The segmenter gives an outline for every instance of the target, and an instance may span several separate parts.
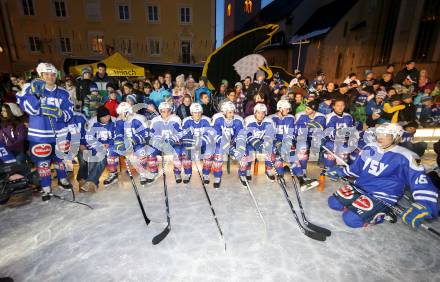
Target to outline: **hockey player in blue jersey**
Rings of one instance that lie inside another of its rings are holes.
[[[239,135],[240,132],[243,133],[244,125],[243,119],[235,113],[236,108],[233,102],[227,101],[221,105],[221,112],[214,115],[212,119],[212,126],[215,131],[215,141],[216,145],[215,152],[213,159],[214,188],[219,188],[221,183],[223,159],[223,154],[236,154],[236,144],[245,144],[246,140],[246,136],[243,134]],[[210,172],[211,168],[204,167],[203,172],[205,180]],[[245,148],[243,148],[242,154],[243,156]]]
[[[290,157],[295,136],[295,119],[293,115],[289,114],[291,109],[291,105],[289,101],[284,99],[282,99],[277,102],[277,112],[274,114],[269,116],[272,120],[274,124],[275,128],[275,136],[273,144],[273,150],[271,159],[275,159],[274,165],[277,175],[284,175],[284,170],[283,161],[289,162]],[[285,156],[283,159],[283,154]]]
[[[354,132],[355,129],[353,127],[354,122],[352,116],[349,114],[344,112],[346,106],[344,99],[337,99],[334,103],[333,112],[326,116],[326,131],[325,131],[328,135],[325,142],[326,147],[333,151],[345,161],[347,161],[350,153],[350,149],[348,145],[348,140],[350,132]],[[335,158],[331,155],[324,151],[324,164],[326,168],[333,167],[336,163]]]
[[[87,163],[86,171],[84,171],[84,183],[80,183],[80,192],[94,192],[98,189],[100,177],[106,167],[110,175],[116,174],[118,161],[118,157],[116,153],[114,153],[113,147],[115,135],[115,119],[111,117],[108,109],[102,106],[97,109],[97,115],[89,120],[87,124],[86,139],[88,151],[84,153],[84,157]],[[103,182],[106,187],[108,184],[108,178]]]
[[[48,195],[51,191],[51,174],[50,165],[53,160],[57,174],[59,187],[65,189],[73,189],[68,179],[63,161],[57,156],[56,151],[62,151],[64,154],[68,149],[63,146],[59,147],[57,143],[57,138],[63,141],[64,146],[68,132],[68,123],[72,116],[72,111],[73,104],[69,97],[69,93],[63,88],[57,86],[56,81],[57,69],[52,64],[46,63],[41,63],[36,67],[40,78],[32,81],[22,92],[17,94],[17,100],[21,109],[29,115],[29,122],[28,137],[31,154],[31,157],[37,168],[40,179],[40,184],[44,193],[43,199],[48,199]]]
[[[322,114],[318,112],[319,105],[319,101],[312,101],[305,104],[306,107],[304,112],[298,113],[295,118],[296,122],[295,124],[297,137],[296,140],[296,162],[299,162],[300,171],[299,172],[294,167],[293,172],[298,178],[302,191],[316,187],[319,183],[315,179],[311,179],[306,176],[307,166],[309,159],[310,149],[314,141],[314,148],[320,148],[320,144],[315,144],[320,142],[322,140],[312,140],[314,136],[314,132],[318,130],[322,132],[325,128],[326,122],[326,117]]]
[[[148,174],[148,158],[147,153],[150,148],[148,145],[149,137],[149,126],[145,117],[139,114],[134,113],[133,107],[127,102],[122,102],[116,109],[118,116],[115,126],[115,134],[114,147],[111,147],[109,154],[112,155],[116,152],[130,159],[130,162],[134,165],[140,176],[140,181],[141,185],[147,184]],[[109,185],[117,181],[117,173],[111,173],[105,183],[105,185]],[[118,162],[114,165],[117,166]]]
[[[70,143],[69,159],[73,159],[76,155],[79,163],[79,167],[76,178],[80,186],[84,185],[87,172],[87,163],[83,155],[84,151],[87,149],[86,134],[86,129],[87,119],[83,113],[79,112],[80,104],[79,107],[75,109],[71,118],[68,125],[69,131],[68,138],[67,138]]]
[[[367,144],[353,163],[347,167],[343,168],[335,166],[327,172],[332,175],[342,177],[354,177],[356,185],[368,193],[361,194],[349,185],[344,186],[329,197],[328,202],[330,208],[340,211],[344,211],[342,217],[345,223],[350,227],[357,228],[383,222],[384,216],[388,211],[387,207],[376,199],[381,200],[393,205],[397,203],[403,195],[405,187],[408,186],[416,203],[407,209],[400,215],[403,221],[415,228],[419,227],[423,220],[438,217],[437,199],[438,195],[437,189],[425,173],[424,167],[416,162],[417,155],[403,147],[397,145],[403,132],[402,127],[397,124],[385,123],[376,128],[376,134],[377,142]]]
[[[252,153],[256,154],[261,153],[265,154],[265,175],[272,183],[275,179],[275,175],[273,173],[273,164],[275,161],[275,155],[272,154],[273,150],[273,142],[275,135],[275,128],[273,120],[266,116],[267,112],[267,108],[265,104],[259,103],[254,106],[254,115],[245,118],[244,122],[247,133],[247,139],[244,157],[239,160],[240,167],[239,168],[239,177],[242,184],[246,187],[246,179],[251,180],[251,173]],[[236,150],[240,150],[238,146]]]
[[[191,103],[190,110],[191,116],[185,118],[182,122],[182,127],[183,131],[187,132],[182,139],[183,150],[182,155],[182,160],[184,171],[183,183],[189,183],[192,175],[192,159],[194,156],[194,152],[199,157],[205,156],[203,159],[203,168],[212,166],[212,155],[213,153],[212,142],[210,142],[211,133],[211,120],[207,117],[202,115],[203,109],[199,103]],[[209,176],[203,181],[207,184],[209,183]]]
[[[147,183],[152,183],[157,178],[158,174],[157,155],[162,154],[162,158],[167,154],[173,154],[174,172],[176,184],[182,182],[181,172],[182,162],[182,151],[181,136],[182,132],[181,127],[181,119],[172,113],[171,106],[168,102],[161,102],[159,105],[160,116],[155,117],[151,122],[150,129],[150,143],[152,147],[147,154],[148,154],[148,167],[151,175],[147,179]]]

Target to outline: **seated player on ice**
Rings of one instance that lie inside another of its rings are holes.
[[[277,102],[277,112],[269,117],[271,118],[274,124],[275,128],[275,137],[273,143],[273,150],[271,159],[275,159],[274,163],[276,172],[279,175],[283,175],[284,173],[283,159],[289,160],[290,154],[292,150],[293,140],[295,136],[295,119],[293,115],[289,114],[291,109],[291,105],[289,101],[285,99],[282,99]],[[285,158],[281,155],[286,154]]]
[[[149,131],[146,118],[139,114],[134,113],[132,105],[127,102],[122,102],[117,108],[118,119],[115,126],[115,132],[114,149],[117,153],[129,158],[130,158],[131,163],[135,165],[137,171],[139,172],[141,185],[145,185],[147,183],[148,161],[147,155]],[[118,164],[117,162],[118,158],[116,158],[114,165],[116,169]],[[108,179],[109,184],[113,183],[113,179]],[[108,152],[113,155],[113,148]],[[114,174],[116,178],[117,180],[117,175]]]
[[[353,228],[363,227],[372,224],[383,223],[385,215],[390,209],[376,199],[379,199],[393,205],[397,203],[403,195],[405,187],[409,186],[415,203],[401,214],[402,220],[415,228],[419,227],[423,220],[438,217],[437,201],[438,193],[437,189],[425,173],[424,167],[416,162],[417,155],[407,149],[397,145],[403,132],[402,128],[399,124],[385,123],[376,128],[377,141],[366,145],[353,163],[346,168],[332,167],[327,173],[341,177],[355,177],[355,184],[371,195],[364,195],[355,190],[352,186],[346,185],[335,192],[328,200],[329,207],[335,210],[343,211],[342,217],[345,224]]]
[[[267,108],[265,104],[259,103],[254,106],[254,115],[248,116],[244,121],[247,132],[247,137],[246,148],[242,148],[244,151],[244,156],[239,161],[240,165],[239,170],[239,177],[242,184],[246,187],[246,180],[251,180],[251,174],[252,152],[256,154],[261,153],[265,154],[265,173],[267,178],[272,182],[275,180],[275,176],[273,172],[273,164],[275,161],[275,155],[272,154],[273,148],[273,141],[275,134],[275,128],[273,120],[266,116],[267,112]],[[240,151],[240,146],[236,148]]]
[[[219,188],[220,186],[222,176],[223,154],[229,154],[233,156],[237,154],[236,147],[237,144],[241,144],[245,147],[246,137],[244,136],[240,136],[239,133],[244,129],[244,121],[240,116],[235,114],[236,108],[233,102],[227,101],[221,104],[221,112],[214,115],[212,119],[212,126],[215,131],[215,141],[216,145],[213,160],[214,188]],[[204,168],[203,172],[205,180],[208,174],[209,176],[210,168]],[[244,148],[241,153],[244,154]]]
[[[304,112],[298,113],[295,118],[296,136],[297,134],[295,150],[296,162],[295,162],[292,170],[295,175],[297,175],[302,190],[310,189],[315,187],[319,184],[317,180],[308,178],[306,175],[309,158],[310,150],[312,144],[314,131],[317,130],[323,131],[326,123],[326,117],[322,114],[318,112],[319,105],[319,101],[312,101],[305,104],[306,107]]]
[[[211,119],[203,115],[203,107],[198,103],[191,103],[190,110],[191,116],[183,119],[182,124],[183,131],[187,132],[183,137],[182,141],[183,145],[182,159],[184,170],[184,174],[183,183],[189,183],[192,175],[192,165],[193,153],[197,153],[197,157],[200,157],[205,154],[207,155],[203,159],[203,169],[211,168],[212,162],[212,152],[210,152],[209,132]],[[208,174],[203,176],[205,184],[209,184],[209,178]]]
[[[115,133],[115,121],[110,115],[109,111],[105,106],[100,106],[97,111],[97,115],[89,120],[87,124],[87,130],[85,136],[87,144],[88,152],[84,154],[85,160],[87,164],[86,168],[80,167],[80,170],[84,181],[80,182],[79,189],[80,192],[96,192],[99,185],[99,179],[107,166],[110,175],[104,180],[104,187],[116,182],[118,179],[117,173],[118,161],[118,155],[114,152],[113,148]]]
[[[151,183],[157,179],[158,173],[157,156],[162,152],[162,157],[167,154],[173,154],[174,172],[176,184],[182,182],[181,174],[182,160],[181,127],[181,119],[173,113],[172,115],[171,106],[168,102],[161,102],[158,108],[161,115],[156,117],[151,121],[150,130],[150,143],[152,146],[147,153],[148,159],[148,166],[150,175],[147,179],[147,183]]]

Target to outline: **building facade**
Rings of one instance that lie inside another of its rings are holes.
[[[1,22],[3,28],[0,43],[4,51],[0,55],[0,71],[9,72],[27,71],[35,66],[39,60],[49,61],[61,67],[67,58],[87,60],[100,60],[117,51],[124,55],[132,62],[178,64],[202,64],[213,50],[215,42],[215,0],[198,1],[194,0],[0,0]]]

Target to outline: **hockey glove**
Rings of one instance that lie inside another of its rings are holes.
[[[62,113],[61,109],[56,107],[56,106],[44,104],[42,104],[41,107],[41,114],[51,118],[55,118],[56,119],[61,118],[62,114]]]
[[[38,79],[34,79],[30,84],[30,93],[34,95],[42,95],[44,92],[45,85],[45,81],[37,78]]]
[[[255,150],[256,151],[260,152],[261,150],[262,152],[263,146],[263,142],[257,139],[256,139],[252,141],[251,140],[251,144]]]
[[[427,219],[432,218],[430,213],[428,209],[424,206],[418,203],[413,203],[412,206],[404,210],[402,214],[400,215],[404,223],[410,225],[414,228],[417,228],[422,224],[423,220]]]
[[[326,171],[326,173],[332,181],[337,181],[341,178],[346,176],[343,172],[342,168],[338,166],[334,166],[330,168]]]

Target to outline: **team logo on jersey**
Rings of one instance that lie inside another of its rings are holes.
[[[52,147],[51,145],[47,143],[42,143],[44,144],[38,144],[33,146],[31,150],[31,151],[34,156],[41,157],[47,157],[51,155],[52,151]]]
[[[70,142],[67,140],[63,141],[62,141],[58,143],[57,142],[57,147],[58,151],[65,153],[69,152],[70,148]]]
[[[368,211],[372,210],[373,208],[373,204],[372,200],[364,195],[361,195],[360,197],[355,200],[352,204],[355,207],[361,210]]]
[[[336,193],[341,197],[345,199],[352,199],[353,197],[353,188],[351,186],[347,185],[337,190]]]

